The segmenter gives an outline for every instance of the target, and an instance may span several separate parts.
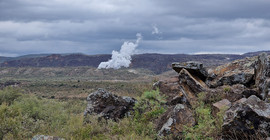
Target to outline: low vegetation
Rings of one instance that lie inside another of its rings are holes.
[[[55,99],[49,99],[37,97],[36,95],[22,94],[19,89],[10,88],[6,88],[0,91],[1,102],[0,103],[0,139],[30,139],[35,135],[39,134],[46,135],[50,135],[62,137],[66,139],[140,139],[153,139],[157,138],[155,128],[153,122],[155,118],[156,118],[165,111],[164,105],[164,97],[160,95],[158,91],[153,91],[145,92],[139,97],[132,114],[117,122],[110,120],[101,120],[94,116],[90,116],[88,119],[90,123],[84,123],[84,119],[83,112],[86,106],[86,102],[81,100],[70,100],[62,101]]]
[[[194,139],[216,139],[221,138],[221,129],[222,131],[223,118],[226,108],[225,108],[221,110],[216,114],[218,115],[214,117],[211,112],[211,104],[206,104],[204,101],[206,97],[206,93],[203,92],[198,94],[198,101],[196,105],[194,106],[193,107],[195,111],[195,115],[197,124],[195,126],[191,127],[185,126],[185,139],[193,140]]]

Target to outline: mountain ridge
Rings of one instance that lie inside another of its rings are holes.
[[[154,53],[140,54],[136,54],[132,56],[132,63],[130,64],[130,68],[141,68],[150,70],[157,74],[167,71],[171,69],[171,62],[175,62],[198,61],[204,64],[205,66],[210,67],[224,64],[232,61],[238,59],[242,59],[246,57],[251,57],[259,54],[263,52],[270,54],[270,51],[261,51],[257,52],[251,52],[240,55],[234,54],[191,54],[162,54]],[[25,55],[17,57],[0,57],[0,67],[68,67],[87,66],[96,67],[102,62],[107,61],[111,58],[111,54],[105,54],[89,55],[78,53],[72,54],[35,54]]]

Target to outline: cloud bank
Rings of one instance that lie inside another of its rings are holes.
[[[215,0],[169,0],[171,1],[157,0],[152,1],[138,0],[134,1],[128,0],[50,0],[43,1],[29,0],[0,0],[0,53],[6,56],[14,56],[32,53],[75,53],[98,54],[111,53],[111,50],[118,50],[120,46],[125,39],[131,40],[138,31],[144,35],[144,40],[140,45],[138,52],[145,53],[191,53],[206,52],[243,53],[251,51],[270,50],[270,0]],[[156,33],[163,31],[161,35]],[[157,39],[160,35],[163,39]]]
[[[132,59],[131,56],[132,55],[134,54],[135,50],[139,44],[142,38],[142,35],[139,33],[136,34],[137,38],[137,39],[135,43],[126,41],[126,42],[123,43],[119,52],[114,50],[112,51],[112,55],[111,59],[106,62],[101,62],[98,67],[98,69],[110,69],[108,68],[118,69],[122,67],[129,67],[130,64]]]

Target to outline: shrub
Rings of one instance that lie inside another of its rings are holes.
[[[216,118],[214,118],[211,114],[211,108],[210,104],[206,104],[202,101],[205,97],[206,93],[199,93],[198,96],[198,100],[197,104],[193,107],[195,110],[195,115],[197,124],[196,125],[192,127],[186,126],[184,126],[185,130],[184,129],[185,138],[188,139],[215,139],[218,137],[219,137],[221,130],[221,126],[223,123],[223,117],[225,110],[226,109],[223,109],[218,113]]]
[[[14,100],[15,100],[19,97],[23,95],[18,91],[20,90],[16,89],[15,89],[11,87],[7,87],[7,88],[2,89],[4,90],[0,90],[0,105],[5,102],[8,106],[9,105],[12,104]]]
[[[39,99],[34,96],[25,96],[25,97],[21,99],[18,101],[14,102],[13,106],[20,109],[22,112],[22,114],[26,119],[27,120],[31,122],[31,120],[35,122],[44,122],[44,125],[38,130],[34,130],[34,132],[43,131],[47,133],[56,132],[56,131],[60,132],[62,130],[63,124],[64,126],[67,122],[70,116],[64,108],[65,103],[64,103],[50,99]]]
[[[4,103],[5,104],[0,105],[0,138],[1,140],[5,137],[7,136],[11,138],[12,137],[19,137],[19,133],[21,126],[22,117],[20,112],[19,109],[15,108],[12,108],[8,106]]]
[[[227,93],[231,91],[231,89],[228,85],[227,87],[224,87],[224,92]]]
[[[150,91],[144,92],[144,94],[140,97],[135,105],[134,109],[135,111],[135,120],[140,121],[147,122],[151,121],[155,119],[160,115],[165,112],[165,108],[161,105],[164,105],[166,101],[165,102],[165,97],[161,95],[160,94],[158,90],[154,90]]]

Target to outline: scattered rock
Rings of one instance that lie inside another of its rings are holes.
[[[158,120],[158,124],[157,129],[159,130],[158,133],[159,136],[165,136],[169,134],[173,134],[173,136],[182,136],[182,133],[184,129],[183,125],[184,126],[191,126],[195,125],[195,119],[191,109],[189,109],[186,105],[180,104],[178,104],[173,107],[169,108],[162,116],[160,120]]]
[[[190,61],[191,62],[180,63],[174,62],[176,63],[172,63],[172,68],[178,73],[180,73],[182,69],[186,69],[191,75],[195,75],[201,79],[203,81],[205,81],[208,76],[208,73],[205,68],[204,68],[202,63],[198,62]]]
[[[103,89],[98,89],[97,91],[88,95],[87,100],[87,107],[85,111],[84,115],[87,116],[87,114],[96,114],[106,119],[110,119],[117,120],[123,118],[128,112],[132,110],[133,106],[134,106],[136,101],[134,98],[123,96],[118,96],[111,93]]]
[[[253,95],[248,98],[248,99],[244,98],[239,101],[235,102],[235,104],[227,111],[226,112],[224,118],[223,131],[222,131],[225,138],[233,138],[240,139],[244,137],[242,136],[248,136],[248,138],[253,137],[256,135],[258,135],[265,138],[270,136],[270,104],[263,101],[254,95]]]
[[[64,139],[59,137],[51,136],[41,135],[37,135],[33,137],[32,140],[66,140]]]
[[[269,57],[265,54],[267,53],[263,53],[259,55],[258,60],[256,63],[255,70],[255,84],[258,88],[258,90],[260,94],[263,99],[267,99],[267,97],[270,91],[270,62]]]
[[[212,107],[212,113],[215,117],[217,113],[224,109],[226,109],[224,111],[230,108],[231,106],[231,102],[229,100],[225,99],[222,100],[213,104]]]

